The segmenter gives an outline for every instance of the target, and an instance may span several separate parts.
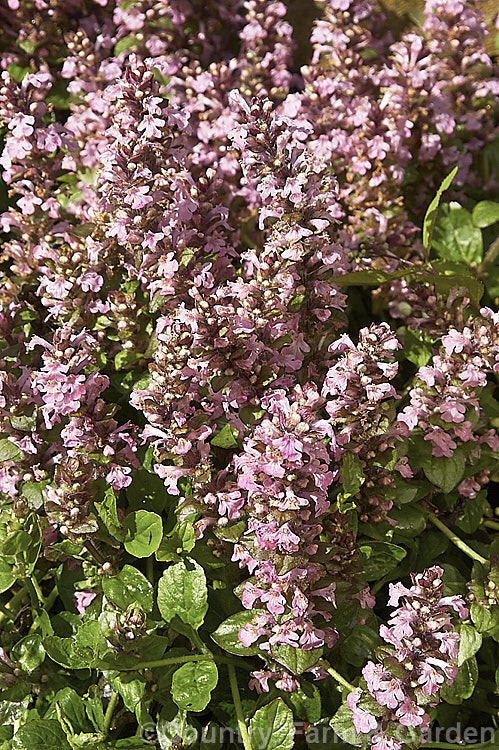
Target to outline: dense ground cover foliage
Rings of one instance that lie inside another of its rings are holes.
[[[454,735],[492,748],[498,724],[499,552],[494,506],[499,478],[499,366],[498,113],[499,85],[479,1],[427,0],[422,24],[392,26],[383,6],[369,0],[286,3],[275,0],[0,0],[3,48],[0,93],[3,184],[0,346],[0,750],[227,747],[242,743],[246,750],[371,747],[375,750],[434,747],[457,722],[472,733]]]

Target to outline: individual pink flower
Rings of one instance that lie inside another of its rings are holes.
[[[93,592],[89,590],[82,590],[74,593],[73,598],[74,602],[79,614],[84,615],[88,606],[90,605],[97,595]]]

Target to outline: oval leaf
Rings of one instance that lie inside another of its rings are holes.
[[[123,521],[123,526],[127,532],[124,542],[125,549],[131,555],[141,558],[148,557],[157,550],[161,542],[163,531],[161,518],[155,513],[144,510],[139,510],[129,514]]]
[[[216,687],[218,680],[218,670],[216,666],[213,662],[205,661],[200,662],[192,662],[183,665],[174,672],[172,680],[172,696],[173,700],[180,709],[198,712],[204,710],[210,701],[211,695],[211,691]]]
[[[295,730],[293,720],[293,714],[290,708],[279,698],[257,710],[251,720],[249,730],[253,750],[291,750],[294,745],[294,740]]]
[[[158,606],[163,619],[168,623],[177,615],[185,623],[196,629],[202,624],[208,608],[206,578],[202,567],[194,561],[189,560],[190,568],[182,561],[168,568],[163,575],[158,584]]]

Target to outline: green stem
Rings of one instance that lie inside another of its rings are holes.
[[[474,550],[462,540],[446,526],[430,511],[424,509],[429,519],[450,541],[470,558],[483,564],[487,564],[489,560],[487,560]]]
[[[45,611],[49,612],[56,600],[58,596],[58,591],[57,586],[54,586],[49,595],[46,597],[45,601],[45,605],[44,607]]]
[[[106,710],[103,723],[103,732],[106,737],[109,733],[110,728],[113,715],[119,695],[117,691],[113,691],[110,698],[109,703]]]
[[[499,255],[499,238],[492,243],[488,249],[482,262],[479,266],[477,270],[478,274],[482,274],[488,266],[494,263]]]
[[[13,610],[17,606],[18,602],[22,600],[28,593],[26,586],[22,586],[20,590],[11,598],[9,602],[5,605],[7,610]],[[1,626],[6,619],[16,616],[16,612],[13,611],[9,616],[5,615],[4,613],[0,614],[0,624]]]
[[[146,559],[146,575],[151,584],[154,586],[154,565],[155,559],[153,554]]]
[[[228,668],[230,686],[236,714],[238,726],[244,748],[244,750],[252,750],[251,743],[243,712],[235,670],[233,665],[229,665]]]
[[[495,530],[499,531],[499,522],[487,519],[482,522],[482,525]]]
[[[5,618],[13,620],[15,619],[15,614],[8,609],[7,608],[4,604],[0,603],[0,612],[2,612]]]
[[[216,663],[227,664],[233,665],[234,663],[232,659],[228,657],[215,657],[210,653],[205,654],[192,654],[183,656],[171,657],[167,657],[162,659],[145,662],[140,662],[134,666],[126,667],[112,667],[120,671],[133,671],[145,669],[151,669],[157,667],[167,666],[184,663],[200,661],[212,661]],[[243,666],[243,664],[238,662],[236,666]],[[252,668],[248,666],[247,668]]]
[[[31,603],[32,608],[38,611],[40,610],[40,601],[35,587],[30,577],[25,579],[25,586],[29,595]]]
[[[351,692],[355,690],[355,686],[350,683],[340,674],[332,667],[327,664],[324,660],[321,660],[317,663],[322,667],[340,684]]]
[[[199,635],[194,629],[192,633],[189,637],[192,642],[193,642],[196,647],[200,650],[202,654],[211,655],[210,651],[204,643]]]
[[[40,589],[39,583],[35,576],[33,575],[30,579],[31,582],[35,591],[38,600],[45,608],[46,602],[46,600]]]
[[[85,549],[89,552],[99,565],[102,565],[107,562],[106,558],[88,541],[84,543]]]

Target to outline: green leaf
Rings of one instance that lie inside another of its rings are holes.
[[[124,565],[118,575],[111,577],[105,577],[102,582],[103,591],[108,600],[118,608],[124,610],[133,605],[138,605],[144,612],[148,612],[152,611],[153,605],[153,587],[147,578],[137,569],[129,565]]]
[[[120,371],[124,367],[128,365],[133,364],[139,360],[143,356],[141,353],[135,352],[128,350],[122,350],[115,355],[114,362],[116,371]]]
[[[19,728],[14,736],[12,743],[13,750],[71,750],[65,734],[59,722],[55,720],[49,720],[35,719],[24,725]]]
[[[467,498],[462,512],[455,521],[455,525],[460,529],[466,533],[472,533],[476,531],[481,521],[487,506],[486,492],[479,492],[475,498]]]
[[[211,636],[212,640],[219,646],[231,654],[248,656],[260,653],[260,649],[256,643],[248,647],[244,646],[239,639],[238,634],[240,629],[247,624],[251,624],[255,616],[255,612],[246,610],[232,615],[219,625],[217,629]]]
[[[127,552],[135,557],[142,558],[148,557],[158,549],[162,538],[163,530],[162,521],[160,517],[155,513],[144,510],[139,510],[131,513],[125,518],[122,524],[127,533],[124,542],[124,546]]]
[[[48,482],[39,482],[31,481],[29,482],[25,482],[22,487],[22,496],[26,499],[28,506],[31,510],[37,510],[42,506],[44,501],[43,492]]]
[[[37,634],[30,634],[18,641],[12,649],[11,656],[13,660],[18,662],[23,670],[28,673],[32,672],[45,660],[45,650],[42,643],[42,638]]]
[[[16,575],[12,572],[12,568],[10,564],[4,559],[0,559],[0,593],[7,591],[15,583],[16,579]]]
[[[191,552],[195,545],[196,539],[194,528],[191,521],[185,520],[176,525],[176,526],[169,534],[165,535],[158,549],[155,554],[157,561],[177,562],[181,554]]]
[[[102,502],[93,502],[97,513],[110,535],[117,539],[122,540],[124,533],[118,517],[117,510],[116,497],[113,489],[109,487],[106,491]]]
[[[401,278],[407,275],[407,270],[405,269],[392,272],[386,272],[372,269],[366,270],[350,272],[346,274],[335,276],[335,284],[340,287],[359,286],[378,286],[394,279]]]
[[[425,275],[424,279],[430,283],[434,284],[436,291],[447,298],[451,292],[457,289],[464,289],[467,295],[473,300],[479,302],[484,293],[484,286],[482,282],[470,275],[465,275],[452,273],[452,274]]]
[[[351,495],[356,495],[365,481],[362,464],[358,455],[353,453],[347,453],[342,461],[340,470],[343,482],[343,491]]]
[[[172,743],[180,738],[184,747],[189,747],[196,743],[198,737],[198,733],[195,727],[190,724],[187,719],[187,711],[183,710],[179,710],[176,714],[172,712],[170,707],[162,709],[159,717],[156,728],[157,735],[161,750],[171,750],[176,746]]]
[[[367,625],[355,626],[351,634],[345,639],[342,651],[343,657],[347,663],[357,667],[362,667],[368,659],[372,658],[375,649],[380,643],[378,632],[374,630]]]
[[[474,691],[478,678],[478,669],[476,657],[472,657],[463,662],[458,671],[456,677],[450,686],[443,684],[440,694],[445,702],[455,705],[461,704],[463,700],[470,698]]]
[[[484,635],[496,635],[499,631],[499,607],[497,606],[487,607],[481,604],[473,603],[470,608],[470,612],[471,618],[478,632]]]
[[[490,226],[498,221],[499,221],[499,203],[491,201],[481,201],[475,205],[472,215],[475,226],[482,228]]]
[[[120,694],[127,709],[132,713],[136,713],[140,706],[145,694],[146,680],[144,676],[135,672],[126,672],[118,673],[109,673],[109,680],[112,688]]]
[[[309,668],[315,665],[322,655],[323,648],[305,650],[284,644],[272,647],[272,655],[275,660],[282,664],[294,675],[299,675]]]
[[[457,448],[451,457],[436,457],[432,455],[423,461],[422,466],[424,472],[429,481],[442,490],[446,494],[450,493],[454,488],[462,479],[466,463],[463,451]]]
[[[0,462],[14,461],[18,461],[22,459],[24,455],[22,451],[12,442],[9,439],[5,438],[0,440]]]
[[[62,638],[57,636],[48,636],[43,642],[46,653],[55,662],[65,667],[75,669],[83,669],[95,666],[99,657],[100,650],[107,650],[106,639],[101,635],[99,623],[95,620],[80,625],[75,637]]]
[[[204,622],[204,618],[208,609],[206,579],[204,571],[195,561],[189,560],[189,569],[183,561],[169,567],[164,573],[158,584],[158,595],[157,599],[160,612],[165,621],[170,622],[176,615],[185,623],[196,629]]]
[[[360,550],[365,558],[364,565],[364,574],[367,581],[374,580],[382,577],[395,568],[398,564],[406,555],[406,550],[399,546],[385,542],[375,541],[370,541],[360,545]]]
[[[103,728],[104,720],[104,714],[102,704],[102,700],[99,688],[95,685],[91,685],[88,690],[88,692],[84,699],[85,709],[88,717],[96,730],[100,732]]]
[[[249,732],[253,750],[291,750],[294,745],[294,738],[295,732],[293,720],[293,713],[285,703],[279,698],[258,709],[250,721]]]
[[[215,663],[206,661],[186,663],[174,672],[172,679],[172,697],[174,701],[180,709],[198,712],[204,710],[208,704],[211,698],[211,692],[216,687],[218,680],[218,670]]]
[[[230,424],[226,424],[223,428],[212,437],[210,441],[211,445],[227,449],[237,446],[237,440],[235,436],[237,432]]]
[[[309,682],[303,681],[302,685],[287,696],[287,702],[291,704],[295,717],[301,720],[311,723],[318,722],[321,717],[321,698],[320,693],[317,687]]]
[[[137,45],[137,40],[135,36],[131,35],[120,38],[115,45],[114,50],[114,56],[119,56],[122,52],[132,48]]]
[[[338,736],[343,740],[350,745],[357,746],[363,745],[366,739],[366,735],[357,733],[352,720],[352,711],[344,704],[342,704],[330,722],[330,725]]]
[[[407,505],[401,508],[392,508],[389,512],[389,516],[397,522],[394,532],[399,535],[404,537],[411,538],[419,536],[426,527],[426,516],[423,511],[416,507]]]
[[[132,482],[126,490],[127,498],[130,510],[144,509],[147,510],[153,510],[157,513],[161,513],[164,510],[169,497],[163,482],[157,475],[142,468],[138,470],[135,474]]]
[[[53,701],[59,708],[58,714],[63,716],[65,720],[69,723],[72,728],[72,733],[75,734],[82,732],[88,732],[90,726],[88,723],[85,711],[85,705],[81,697],[77,694],[75,690],[69,687],[65,687],[57,692]]]
[[[404,353],[407,359],[418,367],[418,368],[426,365],[432,356],[432,346],[420,338],[420,336],[411,329],[407,327],[404,337]]]
[[[435,196],[430,203],[426,212],[423,224],[423,246],[425,250],[425,255],[427,260],[432,244],[432,240],[438,209],[442,195],[450,186],[458,171],[458,167],[455,167],[450,174],[445,177],[440,186]]]
[[[467,265],[480,263],[483,252],[482,232],[473,223],[471,214],[458,203],[453,202],[443,206],[434,230],[433,245],[439,257],[448,260],[467,263]]]
[[[478,632],[471,624],[462,624],[459,632],[460,634],[458,661],[459,668],[466,660],[475,655],[482,645],[482,634]]]
[[[119,750],[151,750],[151,743],[138,737],[131,737],[129,738],[123,738],[110,742],[105,745],[102,745],[102,750],[114,749]],[[95,750],[101,750],[100,746],[96,746]]]

